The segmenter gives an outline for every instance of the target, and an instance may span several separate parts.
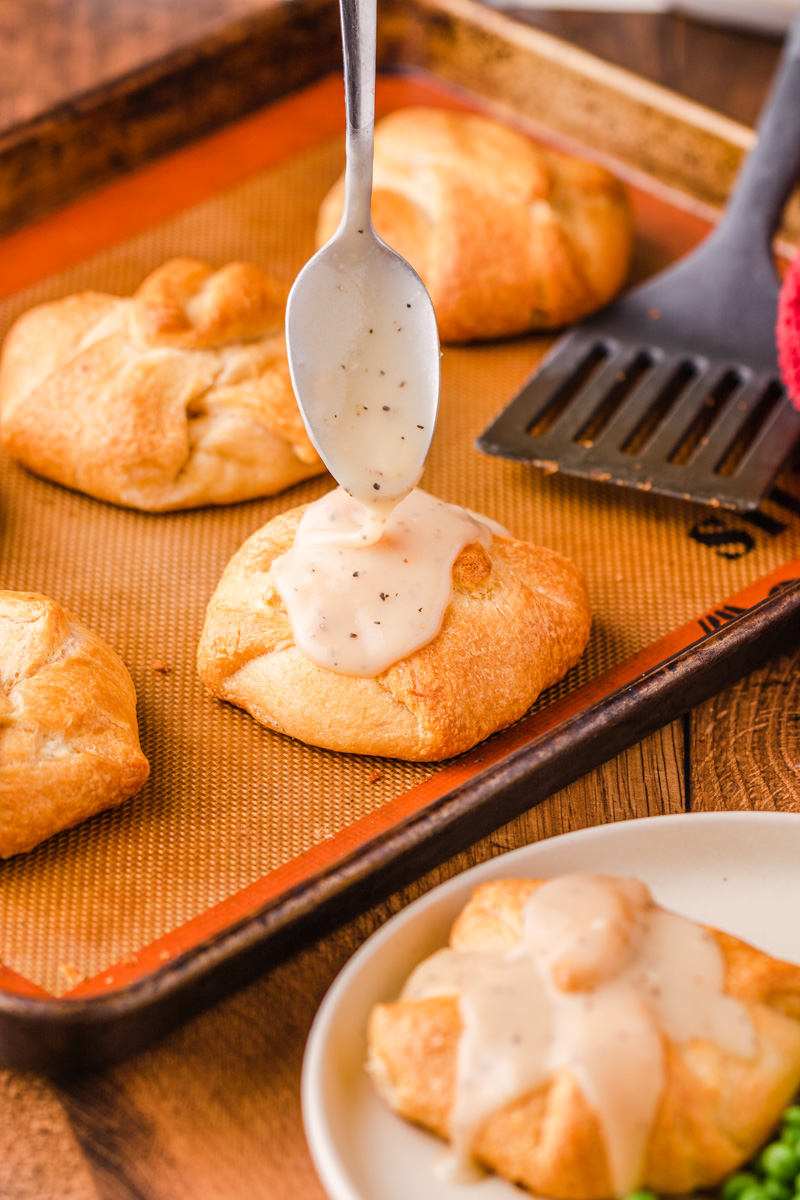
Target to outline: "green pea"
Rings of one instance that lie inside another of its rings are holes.
[[[792,1148],[784,1143],[777,1141],[767,1145],[759,1157],[759,1166],[766,1175],[784,1181],[793,1181],[800,1168],[800,1163]]]
[[[625,1200],[658,1200],[658,1198],[654,1192],[648,1189],[640,1188],[628,1194]]]
[[[723,1200],[738,1200],[742,1193],[747,1189],[754,1186],[759,1186],[759,1182],[757,1178],[754,1174],[747,1172],[740,1172],[731,1176],[725,1181],[720,1190],[720,1194]]]
[[[783,1124],[796,1128],[800,1128],[800,1104],[795,1104],[787,1108],[782,1115]]]
[[[790,1147],[791,1149],[795,1149],[800,1142],[800,1127],[796,1127],[788,1125],[782,1128],[779,1136],[779,1140]]]
[[[755,1184],[747,1187],[740,1192],[737,1200],[770,1200],[765,1187],[760,1184]]]
[[[790,1185],[775,1178],[768,1178],[764,1184],[764,1189],[772,1200],[792,1200],[793,1193],[793,1189]]]

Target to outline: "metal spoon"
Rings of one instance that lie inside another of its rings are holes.
[[[347,129],[344,215],[335,236],[303,267],[292,288],[286,310],[287,351],[293,386],[310,437],[335,480],[367,508],[367,524],[361,542],[377,540],[391,508],[413,489],[420,478],[436,421],[440,381],[439,341],[433,305],[414,268],[376,236],[371,218],[376,52],[376,0],[340,0],[343,40]]]

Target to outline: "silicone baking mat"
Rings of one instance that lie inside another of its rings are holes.
[[[224,508],[155,516],[119,509],[34,477],[6,459],[0,463],[0,579],[4,588],[40,591],[55,598],[119,650],[137,686],[142,744],[152,766],[149,782],[136,798],[0,866],[0,987],[17,994],[75,998],[114,992],[308,875],[526,740],[547,721],[604,693],[730,618],[782,581],[800,572],[800,476],[788,471],[760,513],[744,518],[647,494],[612,489],[484,457],[474,450],[474,439],[523,382],[550,342],[534,336],[488,345],[444,349],[441,415],[422,485],[439,496],[493,516],[520,537],[559,549],[579,564],[588,580],[595,615],[591,641],[579,666],[540,699],[531,718],[450,764],[419,765],[331,753],[301,745],[259,727],[249,716],[208,696],[195,673],[194,658],[205,607],[226,562],[246,537],[281,510],[316,498],[332,485],[327,476],[301,485],[279,497]],[[213,262],[249,259],[290,280],[312,251],[317,205],[343,166],[341,81],[332,79],[78,204],[70,212],[7,240],[6,276],[26,285],[0,302],[0,333],[31,305],[85,288],[126,294],[168,256],[189,254]],[[635,274],[641,277],[690,247],[707,229],[700,217],[640,189],[634,193],[638,227]],[[429,81],[388,79],[380,82],[379,112],[408,102],[464,103]],[[731,608],[722,602],[742,592]]]

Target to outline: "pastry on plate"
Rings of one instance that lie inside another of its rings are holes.
[[[260,723],[310,744],[341,751],[425,761],[454,756],[523,716],[542,690],[557,681],[580,657],[589,635],[590,613],[586,587],[577,568],[557,552],[517,540],[464,510],[416,491],[396,508],[380,541],[373,547],[346,550],[314,543],[314,535],[327,527],[331,507],[359,509],[340,488],[312,506],[288,511],[252,535],[231,560],[209,605],[198,653],[199,672],[212,693],[249,711]],[[299,550],[298,528],[311,538],[304,558],[289,560]]]
[[[105,642],[44,595],[3,590],[0,594],[0,857],[27,851],[53,834],[126,800],[140,789],[149,775],[149,764],[139,746],[134,685],[121,659]]]
[[[770,957],[728,934],[710,929],[656,906],[646,886],[636,880],[595,875],[565,875],[552,880],[502,880],[478,887],[454,924],[448,948],[433,955],[412,973],[398,1001],[375,1006],[369,1019],[369,1071],[380,1094],[395,1111],[452,1142],[452,1169],[476,1162],[541,1196],[570,1200],[604,1200],[644,1186],[662,1194],[686,1194],[712,1186],[750,1157],[769,1135],[800,1084],[800,968]]]
[[[8,335],[0,364],[0,437],[7,452],[37,474],[106,501],[151,512],[239,501],[276,492],[324,470],[302,423],[291,386],[283,330],[286,289],[259,268],[245,263],[231,263],[217,271],[201,261],[179,258],[168,261],[146,278],[132,297],[85,292],[41,305],[21,316]]]
[[[453,342],[492,338],[557,327],[577,320],[608,302],[626,281],[632,251],[633,223],[625,188],[603,168],[538,145],[520,133],[483,116],[425,108],[397,110],[376,125],[372,213],[377,233],[416,268],[431,295],[442,341]],[[341,178],[322,202],[316,238],[320,246],[334,233],[343,208],[344,182]]]

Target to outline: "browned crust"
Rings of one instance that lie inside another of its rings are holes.
[[[0,856],[6,857],[32,848],[44,839],[104,809],[118,805],[138,791],[149,775],[149,765],[139,746],[135,689],[123,662],[106,643],[45,596],[30,593],[0,592]]]
[[[0,363],[0,437],[7,452],[36,473],[104,500],[150,511],[165,511],[207,504],[223,504],[276,492],[324,470],[302,423],[290,384],[283,329],[286,288],[254,265],[232,262],[218,271],[195,259],[172,259],[151,274],[131,299],[86,292],[34,308],[20,318],[9,333]]]
[[[416,107],[392,113],[376,126],[373,216],[377,232],[416,268],[432,297],[442,340],[452,342],[511,335],[535,328],[554,328],[577,320],[611,300],[627,278],[633,242],[633,220],[626,191],[614,177],[598,166],[539,147],[519,133],[484,117]],[[338,181],[321,205],[316,241],[322,245],[336,230],[343,206],[343,180]]]
[[[713,930],[725,960],[727,993],[746,1004],[756,1030],[760,1049],[754,1061],[740,1060],[701,1040],[681,1047],[666,1042],[666,1087],[648,1146],[640,1185],[666,1194],[685,1194],[714,1185],[749,1158],[764,1141],[800,1085],[800,967],[778,961],[731,936]],[[596,1116],[569,1074],[562,1071],[541,1088],[507,1106],[487,1120],[476,1142],[476,1156],[486,1165],[537,1194],[564,1200],[603,1200],[613,1194],[601,1134]],[[372,1073],[381,1094],[397,1112],[447,1138],[455,1083],[455,1057],[462,1024],[455,996],[377,1005],[370,1016],[368,1035]],[[502,880],[480,886],[453,926],[449,944],[457,948],[502,948],[518,941],[523,905],[543,880]]]
[[[335,750],[424,761],[442,759],[459,753],[523,716],[541,691],[562,676],[580,657],[589,635],[590,611],[585,585],[575,566],[555,552],[508,538],[494,538],[487,552],[477,545],[467,547],[453,567],[454,593],[438,637],[376,678],[355,678],[331,672],[307,660],[295,647],[285,609],[268,573],[274,559],[291,547],[303,508],[281,515],[252,536],[231,560],[209,605],[198,653],[198,670],[211,692],[249,711],[261,723],[309,743]]]

